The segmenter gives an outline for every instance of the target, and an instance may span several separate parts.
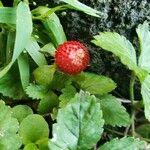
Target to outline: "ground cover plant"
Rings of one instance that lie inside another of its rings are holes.
[[[1,96],[0,105],[0,150],[17,150],[21,149],[28,150],[121,150],[143,150],[148,148],[150,139],[150,74],[150,44],[150,37],[149,22],[146,21],[136,27],[138,42],[136,47],[125,37],[114,32],[101,32],[91,38],[91,44],[98,46],[100,51],[105,50],[114,54],[125,66],[131,70],[131,76],[129,90],[130,99],[125,99],[115,96],[113,92],[118,85],[109,77],[93,73],[86,70],[90,62],[90,53],[86,45],[76,39],[67,39],[57,13],[67,10],[71,11],[75,10],[100,19],[101,13],[83,4],[77,0],[61,0],[61,4],[55,7],[50,7],[42,6],[30,8],[30,1],[26,0],[22,1],[18,0],[14,0],[13,7],[4,7],[2,1],[0,4],[0,30],[0,91]],[[141,94],[141,99],[135,100],[135,85],[138,81]]]

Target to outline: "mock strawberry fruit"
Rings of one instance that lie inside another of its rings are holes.
[[[89,55],[88,49],[82,44],[80,42],[74,41],[69,41],[65,42],[58,47],[55,56],[55,62],[59,69],[65,73],[69,74],[74,75],[78,74],[86,68],[89,63],[90,58]]]

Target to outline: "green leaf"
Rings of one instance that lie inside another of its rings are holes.
[[[0,149],[3,150],[18,150],[20,147],[22,143],[20,138],[17,133],[19,127],[19,123],[18,123],[17,119],[13,118],[11,114],[12,114],[11,109],[10,107],[7,107],[3,101],[0,101]]]
[[[23,2],[20,2],[17,8],[16,17],[17,17],[16,20],[17,20],[16,23],[16,37],[14,51],[12,59],[12,62],[14,62],[18,57],[24,49],[28,42],[31,36],[32,30],[32,20],[31,13],[27,4]]]
[[[94,36],[94,40],[92,40],[92,44],[93,43],[98,46],[99,46],[104,49],[113,53],[120,58],[123,64],[128,66],[130,70],[136,70],[137,66],[136,55],[135,50],[133,46],[124,36],[120,36],[118,33],[112,32],[106,32],[102,33],[98,34],[100,35]]]
[[[19,99],[17,100],[24,98],[25,98],[25,94],[22,87],[19,76],[16,74],[19,74],[16,64],[14,67],[13,65],[11,69],[4,77],[0,78],[0,93],[2,93],[4,97],[5,96],[15,99]]]
[[[30,70],[29,66],[28,55],[27,55],[24,53],[22,53],[18,58],[18,63],[20,75],[21,83],[24,90],[25,90],[28,85],[29,85],[30,75]]]
[[[89,94],[82,91],[81,92],[75,95],[75,96],[65,108],[59,109],[57,117],[57,123],[53,125],[53,137],[49,142],[49,148],[52,150],[63,150],[61,149],[70,150],[84,150],[91,149],[99,140],[103,131],[103,128],[104,122],[102,118],[102,112],[100,109],[100,104],[96,102],[96,98],[94,96],[90,96]]]
[[[43,138],[48,138],[49,134],[49,128],[47,123],[41,115],[33,114],[32,114],[28,116],[24,119],[23,120],[20,125],[19,134],[22,138],[23,143],[26,144],[30,143],[34,143],[39,140]]]
[[[55,52],[56,50],[53,44],[51,43],[47,43],[49,44],[44,45],[44,47],[42,47],[40,51],[48,55],[49,56],[55,57],[53,56],[55,56]]]
[[[54,74],[54,76],[50,86],[51,88],[51,89],[59,91],[61,91],[61,89],[65,87],[67,85],[71,84],[72,80],[69,75],[63,73],[59,71],[56,71]]]
[[[54,43],[56,47],[61,44],[65,42],[66,41],[66,37],[62,26],[59,19],[55,13],[51,14],[48,18],[44,19],[43,24],[46,30],[47,30],[47,34],[48,34],[52,41],[52,43]]]
[[[146,123],[148,124],[143,124],[137,127],[136,129],[136,133],[140,134],[140,136],[143,136],[141,137],[149,139],[150,137],[150,124]]]
[[[35,144],[34,143],[30,143],[26,145],[23,150],[39,150]]]
[[[72,1],[68,0],[60,0],[70,5],[76,9],[82,11],[87,14],[92,16],[99,17],[100,17],[99,14],[100,16],[100,12],[96,10],[91,8],[92,7],[89,7],[84,4],[83,4],[77,0],[70,0]]]
[[[58,106],[59,102],[57,95],[53,92],[52,91],[48,91],[44,97],[44,98],[41,99],[39,105],[38,104],[38,109],[37,110],[39,114],[43,114],[52,112],[53,108],[57,106]]]
[[[91,93],[92,94],[98,94],[102,95],[107,93],[110,92],[116,88],[116,85],[114,81],[107,77],[101,75],[97,75],[92,73],[83,72],[85,73],[82,73],[78,76],[75,77],[76,80],[74,81],[77,82],[79,84],[80,88]]]
[[[121,103],[116,99],[117,98],[111,95],[104,95],[106,96],[101,96],[97,97],[100,99],[98,101],[100,102],[102,111],[103,113],[103,117],[105,121],[105,123],[113,126],[119,126],[119,127],[123,126],[125,127],[129,125],[130,123],[130,119],[129,115],[126,111],[125,107],[121,105]]]
[[[98,150],[122,150],[120,149],[125,150],[140,150],[144,149],[145,146],[143,145],[145,144],[144,141],[140,141],[139,139],[135,139],[131,137],[125,137],[121,139],[114,139],[109,142],[108,142],[101,146]]]
[[[16,24],[16,8],[2,7],[0,9],[0,23],[12,24]]]
[[[47,138],[40,140],[35,143],[38,145],[39,150],[49,150],[48,145],[48,143],[49,139]]]
[[[144,110],[146,118],[150,121],[150,75],[148,75],[143,82],[142,85],[141,89],[141,93],[143,98],[145,111]]]
[[[71,102],[69,101],[74,97],[77,92],[75,88],[75,87],[72,86],[72,85],[68,85],[60,91],[62,91],[62,93],[59,97],[60,102],[61,101],[59,105],[61,107],[63,107],[67,105],[69,103],[67,102]]]
[[[31,114],[33,114],[33,112],[31,108],[29,106],[25,105],[18,105],[14,107],[13,106],[12,111],[13,112],[12,116],[17,119],[20,124],[22,120],[26,117]]]
[[[45,65],[47,64],[47,62],[44,56],[40,51],[40,47],[37,42],[34,38],[33,39],[32,37],[28,43],[25,48],[29,54],[38,66]]]
[[[39,99],[40,101],[39,105],[38,106],[38,112],[41,114],[48,113],[52,111],[54,107],[58,106],[58,102],[59,103],[57,95],[52,91],[48,88],[44,86],[39,85],[29,84],[31,85],[27,87],[26,92],[28,95],[30,97],[34,99]]]
[[[33,84],[31,84],[27,87],[26,91],[26,94],[33,99],[40,99],[44,98],[48,91],[48,90],[45,86]]]
[[[41,66],[34,70],[33,74],[34,76],[35,82],[40,85],[45,85],[45,86],[50,84],[52,80],[56,69],[54,65],[43,65],[45,66]]]
[[[4,76],[8,71],[19,56],[24,49],[29,40],[30,36],[31,38],[32,28],[32,20],[31,13],[29,9],[28,4],[27,6],[24,2],[20,2],[17,8],[16,15],[16,36],[14,50],[11,62],[4,68],[0,72],[0,78]]]
[[[150,36],[149,25],[147,21],[146,21],[142,24],[140,24],[136,30],[136,32],[137,32],[140,44],[141,53],[139,58],[139,62],[138,65],[142,68],[146,70],[150,73],[150,54],[149,56],[150,50]]]

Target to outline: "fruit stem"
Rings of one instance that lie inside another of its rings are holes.
[[[135,80],[135,76],[134,72],[132,72],[130,81],[129,90],[130,98],[132,107],[131,105],[131,122],[132,120],[131,127],[132,135],[134,138],[135,134],[135,120],[134,122],[135,118],[135,114],[134,101],[134,88]]]

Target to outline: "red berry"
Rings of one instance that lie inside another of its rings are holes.
[[[90,57],[89,59],[89,54],[88,50],[84,45],[79,42],[75,41],[69,41],[65,42],[58,47],[55,56],[55,62],[59,69],[65,73],[73,75],[78,74],[86,68],[89,63]]]

